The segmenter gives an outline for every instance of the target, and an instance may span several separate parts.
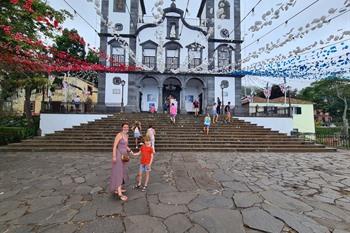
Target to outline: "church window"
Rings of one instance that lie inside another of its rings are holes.
[[[139,45],[142,46],[142,64],[150,68],[156,69],[157,67],[157,62],[156,57],[157,52],[158,44],[150,40],[148,40],[144,42]]]
[[[219,46],[217,50],[218,50],[218,68],[227,68],[231,65],[232,61],[232,48],[226,45],[223,45]]]
[[[143,49],[143,64],[150,68],[151,68],[155,69],[156,67],[156,49],[150,48],[146,49]]]
[[[166,69],[175,69],[179,68],[180,64],[180,49],[183,47],[178,42],[172,41],[168,41],[170,42],[165,43],[163,47],[165,47],[166,55]]]
[[[202,63],[202,52],[204,48],[205,47],[200,44],[195,42],[186,46],[187,49],[188,47],[188,67],[190,68],[194,68],[200,66]]]
[[[179,49],[167,49],[166,54],[166,68],[169,69],[175,69],[179,68]]]
[[[112,47],[111,60],[111,66],[117,66],[119,64],[125,64],[125,49],[119,46],[115,46],[117,47]]]

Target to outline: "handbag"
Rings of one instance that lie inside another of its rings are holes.
[[[128,154],[122,154],[121,157],[122,162],[129,162],[130,158]]]

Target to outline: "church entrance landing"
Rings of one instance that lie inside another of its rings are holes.
[[[165,80],[163,86],[163,100],[162,104],[164,105],[170,96],[171,96],[176,99],[176,100],[178,104],[178,110],[180,110],[181,106],[181,92],[182,88],[181,86],[181,82],[176,78],[175,78],[172,77]]]

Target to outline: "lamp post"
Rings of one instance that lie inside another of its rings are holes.
[[[225,87],[222,82],[220,86],[222,90],[222,103],[221,110],[221,114],[223,114],[224,104],[224,99],[223,90]]]
[[[121,112],[124,112],[124,87],[126,83],[125,80],[121,80],[120,85],[121,83],[122,88],[122,92],[121,103]]]
[[[224,88],[228,88],[229,84],[227,80],[222,80],[220,86],[220,87],[222,90],[222,100],[221,113],[224,114],[223,111],[224,113],[224,97],[223,90]]]
[[[113,80],[113,84],[116,85],[121,85],[122,87],[121,105],[121,109],[120,112],[124,112],[124,87],[126,83],[124,79],[123,81],[120,77],[114,77]]]

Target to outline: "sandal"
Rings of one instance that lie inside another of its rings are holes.
[[[145,192],[147,190],[147,186],[143,186],[141,190],[143,192]]]
[[[117,196],[120,200],[125,202],[126,201],[128,200],[128,197],[124,195],[117,195]]]
[[[136,189],[140,189],[142,186],[138,184],[136,184],[136,186],[135,184],[133,188]]]

